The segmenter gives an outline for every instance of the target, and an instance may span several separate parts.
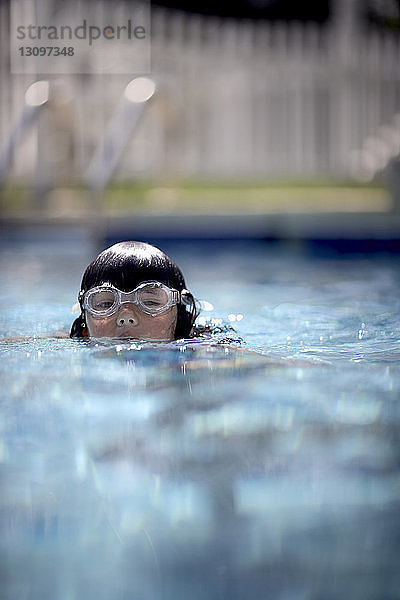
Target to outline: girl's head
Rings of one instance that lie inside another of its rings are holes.
[[[163,252],[150,244],[134,241],[119,242],[104,251],[85,269],[78,298],[82,314],[73,322],[70,337],[114,337],[170,341],[190,336],[193,324],[198,313],[194,297],[186,288],[184,277],[175,263]]]

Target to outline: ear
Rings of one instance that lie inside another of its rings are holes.
[[[88,329],[85,317],[85,315],[84,311],[82,311],[81,316],[81,337],[84,338],[88,338],[89,336]]]
[[[77,318],[76,318],[72,325],[70,333],[70,337],[73,338],[84,338],[89,337],[89,336],[85,322],[82,314]]]

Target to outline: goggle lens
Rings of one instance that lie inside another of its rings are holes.
[[[112,290],[98,290],[90,295],[88,298],[88,309],[99,313],[104,312],[104,313],[109,311],[117,301],[116,293]]]
[[[138,300],[141,305],[146,308],[150,310],[159,310],[168,304],[169,300],[168,295],[164,289],[148,286],[138,291]]]

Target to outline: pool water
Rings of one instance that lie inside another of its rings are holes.
[[[184,271],[188,288],[214,308],[201,316],[226,328],[212,340],[157,345],[136,342],[82,341],[52,338],[51,332],[69,327],[83,269],[100,249],[84,237],[61,231],[56,240],[34,234],[20,239],[10,236],[1,243],[2,299],[0,315],[1,353],[0,474],[0,599],[115,600],[190,600],[394,599],[400,597],[400,293],[399,258],[388,255],[317,256],[302,248],[263,243],[181,244],[162,246]],[[231,337],[231,345],[218,342]]]

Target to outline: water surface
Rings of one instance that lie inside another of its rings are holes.
[[[392,599],[400,597],[400,403],[399,330],[400,302],[399,259],[388,255],[315,256],[298,247],[251,243],[163,246],[182,269],[192,292],[215,307],[203,315],[226,328],[212,340],[156,345],[136,342],[80,341],[51,337],[53,331],[68,328],[83,269],[98,251],[89,241],[66,233],[52,240],[42,236],[7,241],[1,245],[2,291],[1,313],[0,528],[1,579],[0,599],[208,599]],[[18,341],[6,341],[11,336],[28,336]]]

